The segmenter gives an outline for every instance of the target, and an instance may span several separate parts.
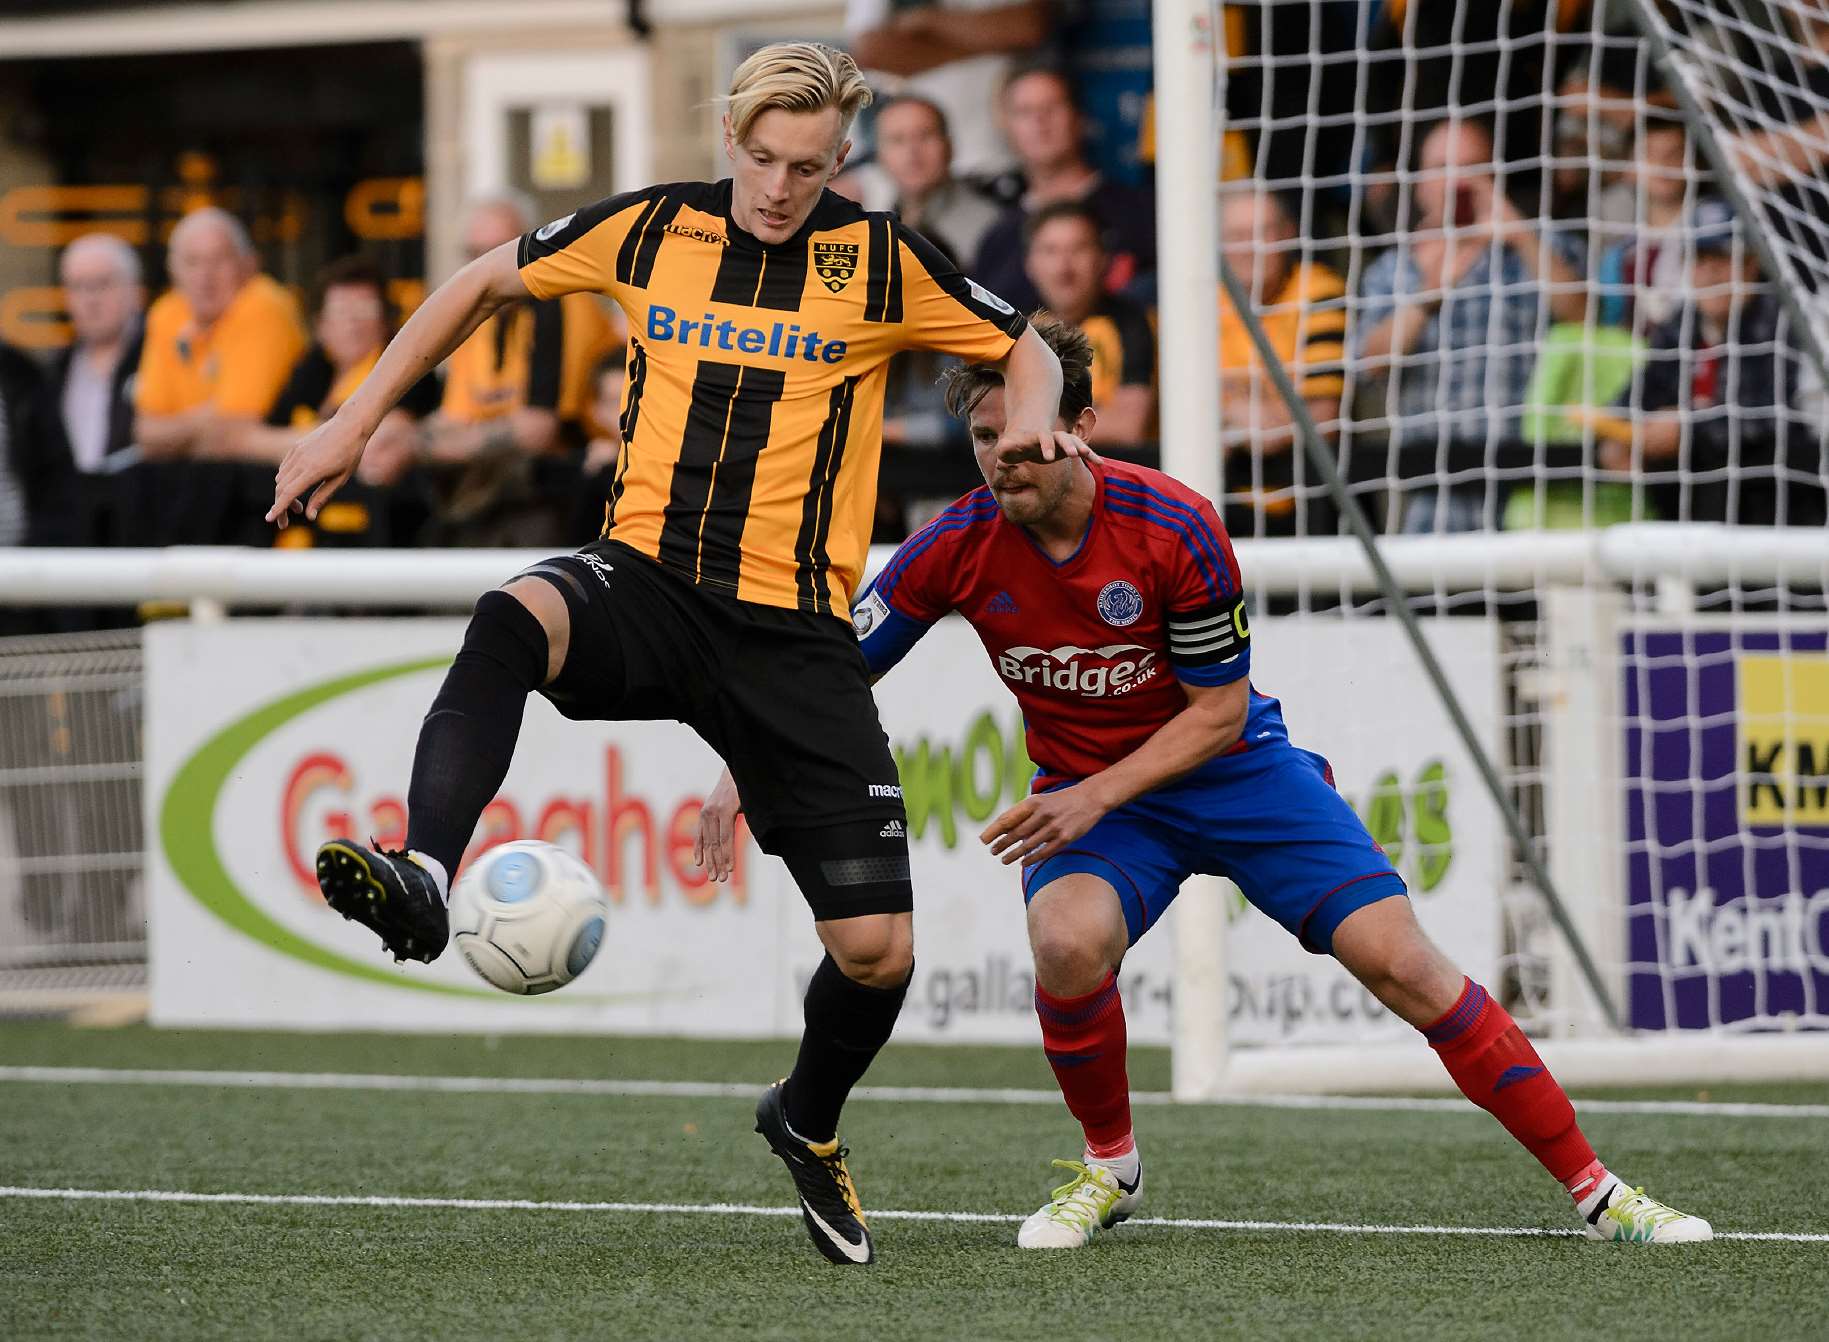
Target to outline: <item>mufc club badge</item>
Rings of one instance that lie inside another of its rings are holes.
[[[829,290],[835,293],[841,292],[856,273],[860,250],[859,243],[817,242],[812,243],[813,261],[816,273]]]

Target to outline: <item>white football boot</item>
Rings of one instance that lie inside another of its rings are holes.
[[[1142,1202],[1140,1166],[1135,1184],[1126,1187],[1107,1166],[1055,1159],[1052,1166],[1073,1173],[1071,1181],[1054,1189],[1050,1202],[1026,1219],[1017,1233],[1017,1247],[1029,1249],[1083,1248],[1101,1229],[1109,1229],[1134,1214]]]
[[[1710,1241],[1713,1237],[1712,1226],[1705,1219],[1676,1210],[1646,1195],[1643,1188],[1634,1189],[1616,1180],[1584,1218],[1586,1235],[1591,1239],[1643,1243],[1686,1243]]]

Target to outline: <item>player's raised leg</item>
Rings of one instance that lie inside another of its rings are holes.
[[[1081,1124],[1086,1142],[1082,1161],[1053,1161],[1072,1176],[1019,1229],[1017,1243],[1022,1248],[1072,1248],[1088,1244],[1097,1232],[1128,1218],[1141,1203],[1141,1165],[1131,1121],[1125,1016],[1116,972],[1131,941],[1124,910],[1114,886],[1096,874],[1075,870],[1048,881],[1029,896],[1028,926],[1036,977],[1035,1001],[1047,1057],[1071,1113]]]
[[[528,695],[555,678],[565,663],[571,631],[567,605],[557,589],[542,579],[524,577],[483,595],[476,604],[463,643],[423,723],[415,752],[408,803],[409,831],[405,850],[383,850],[341,838],[320,847],[315,864],[320,888],[332,908],[374,930],[397,959],[435,960],[448,942],[447,900],[450,881],[484,808],[500,788],[512,758]]]
[[[1332,933],[1332,953],[1388,1008],[1422,1032],[1466,1098],[1491,1114],[1568,1190],[1591,1238],[1661,1243],[1709,1240],[1713,1232],[1707,1220],[1676,1211],[1626,1184],[1606,1169],[1581,1131],[1568,1097],[1504,1007],[1463,973],[1428,939],[1416,921],[1408,899],[1395,895],[1352,911]]]
[[[809,831],[777,833],[769,844],[789,867],[814,913],[816,929],[826,953],[810,979],[804,1001],[804,1029],[793,1071],[765,1091],[757,1106],[757,1128],[793,1176],[808,1234],[825,1258],[837,1264],[866,1264],[874,1260],[874,1247],[838,1129],[844,1102],[889,1039],[905,999],[913,969],[912,894],[903,826],[872,818]]]

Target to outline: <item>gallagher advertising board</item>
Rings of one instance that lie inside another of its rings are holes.
[[[147,789],[152,1010],[158,1024],[780,1036],[799,1032],[801,990],[819,955],[808,914],[783,867],[746,842],[732,882],[708,885],[690,858],[698,813],[719,763],[690,730],[673,723],[573,724],[533,698],[508,779],[483,816],[472,850],[517,836],[564,844],[601,875],[614,907],[598,960],[566,990],[530,1000],[496,993],[449,953],[431,966],[391,964],[370,934],[327,910],[316,892],[311,855],[324,836],[343,834],[398,847],[406,834],[405,792],[418,725],[463,634],[461,620],[172,623],[148,629]],[[1030,771],[1016,706],[967,625],[944,620],[877,690],[905,788],[917,895],[917,977],[897,1037],[990,1042],[1037,1038],[1022,903],[1016,879],[976,842],[984,822],[1025,794]],[[1254,629],[1256,684],[1282,698],[1294,739],[1330,757],[1341,786],[1409,880],[1426,926],[1476,976],[1492,971],[1499,947],[1500,831],[1439,706],[1424,692],[1400,633],[1382,621],[1263,620]],[[1234,1037],[1241,1042],[1359,1039],[1406,1032],[1330,961],[1305,954],[1275,924],[1234,902],[1231,990]],[[1498,682],[1494,628],[1483,620],[1433,621],[1430,636],[1482,734],[1496,738]],[[1132,1038],[1167,1043],[1172,992],[1172,918],[1131,952],[1123,974]]]

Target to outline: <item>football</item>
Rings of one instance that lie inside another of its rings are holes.
[[[591,963],[601,942],[610,904],[591,870],[570,853],[542,841],[518,840],[494,847],[468,866],[452,889],[449,908],[453,940],[469,966],[485,981],[504,992],[527,995],[548,993],[569,983]]]

